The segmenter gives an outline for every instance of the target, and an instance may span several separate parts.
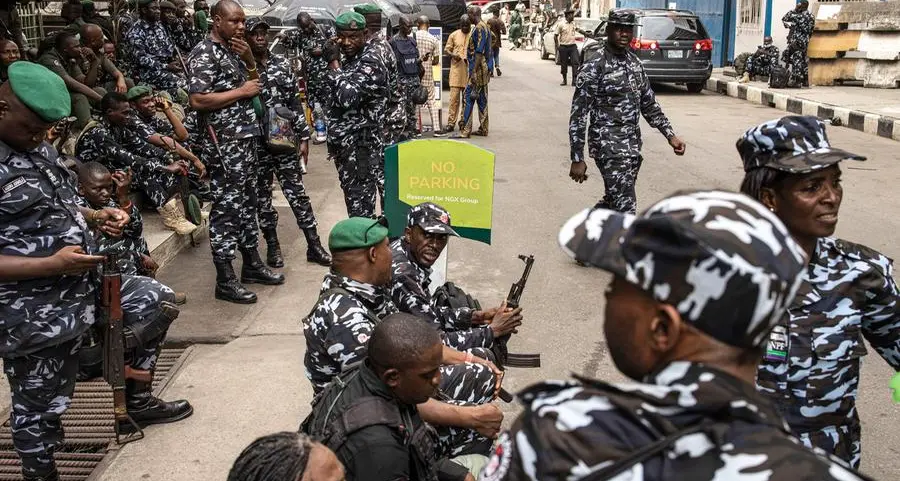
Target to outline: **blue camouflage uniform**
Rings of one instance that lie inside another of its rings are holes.
[[[783,15],[782,22],[789,31],[787,40],[788,44],[782,55],[782,60],[790,66],[790,82],[794,86],[808,85],[808,64],[807,51],[816,20],[808,10],[800,11],[792,10]]]
[[[169,36],[161,20],[151,23],[144,19],[137,19],[125,35],[125,40],[133,74],[136,82],[152,86],[158,90],[165,90],[176,98],[180,97],[178,90],[184,91],[187,87],[187,81],[183,74],[169,71],[166,66],[177,58],[176,45]]]
[[[757,50],[748,58],[745,66],[745,70],[749,75],[766,76],[770,74],[772,66],[777,62],[779,55],[779,48],[773,44],[765,44],[759,46]]]
[[[324,48],[326,40],[335,36],[333,29],[329,27],[322,27],[317,24],[311,33],[304,32],[298,28],[285,33],[283,43],[286,50],[290,52],[297,52],[302,61],[303,68],[306,76],[307,101],[311,108],[316,103],[320,103],[324,109],[328,107],[330,96],[330,85],[326,78],[328,69],[326,60],[321,54],[317,56],[313,54],[314,50]],[[322,28],[327,28],[323,33]]]
[[[605,194],[595,206],[631,213],[636,211],[636,180],[643,159],[640,153],[642,142],[639,124],[641,115],[668,139],[675,137],[675,132],[656,99],[641,62],[633,53],[627,50],[620,55],[604,47],[597,57],[584,64],[576,79],[569,124],[569,135],[572,162],[584,162],[585,129],[588,128],[588,154],[594,159],[603,178]],[[586,126],[590,116],[590,127]]]
[[[794,438],[773,404],[755,390],[751,383],[713,365],[679,358],[658,365],[639,382],[609,383],[577,376],[575,381],[547,381],[528,388],[519,395],[526,409],[509,431],[501,435],[493,455],[479,479],[483,481],[508,480],[664,480],[795,481],[799,479],[841,481],[866,479],[835,458],[807,449]],[[608,271],[618,279],[638,287],[654,301],[676,308],[682,320],[702,335],[752,355],[765,347],[769,333],[789,306],[802,280],[804,254],[781,221],[761,204],[741,194],[718,191],[676,192],[636,217],[605,209],[586,210],[570,219],[558,236],[562,249],[578,261]]]

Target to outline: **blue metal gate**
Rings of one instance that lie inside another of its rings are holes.
[[[730,61],[733,54],[735,2],[734,0],[617,0],[617,6],[623,8],[641,8],[666,9],[670,3],[674,3],[677,9],[693,11],[701,20],[713,42],[712,60],[715,67],[720,67]]]

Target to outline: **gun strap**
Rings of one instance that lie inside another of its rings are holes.
[[[508,353],[506,365],[507,367],[526,368],[537,368],[541,367],[541,361],[540,354],[522,354]]]

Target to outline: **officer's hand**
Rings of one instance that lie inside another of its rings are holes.
[[[494,317],[498,312],[500,308],[491,308],[481,311],[473,311],[472,316],[471,322],[475,325],[487,325],[491,323]]]
[[[511,310],[506,308],[505,300],[489,325],[494,333],[495,337],[497,337],[517,332],[516,330],[522,323],[523,316],[521,315],[522,309],[521,307]]]
[[[475,356],[473,356],[470,362],[483,365],[487,367],[494,374],[495,378],[495,387],[492,399],[496,399],[499,395],[503,380],[504,372],[497,367],[494,363],[489,360],[485,359]]]
[[[95,219],[98,223],[98,229],[102,232],[112,237],[121,237],[124,228],[128,223],[130,219],[129,214],[122,210],[117,208],[103,208],[95,215]]]
[[[498,407],[492,404],[482,404],[484,405],[473,406],[466,409],[470,416],[469,428],[476,430],[480,434],[490,439],[495,439],[501,428],[501,424],[503,420],[503,414]]]
[[[324,44],[324,48],[322,54],[327,64],[335,61],[340,61],[341,57],[340,47],[333,41],[329,40]]]
[[[245,82],[240,88],[242,90],[244,98],[251,98],[259,95],[260,91],[260,79],[253,79]]]
[[[233,52],[238,55],[245,64],[249,67],[255,66],[255,59],[248,43],[244,39],[233,37],[229,40],[229,44]]]
[[[672,147],[675,154],[679,156],[684,155],[686,149],[686,145],[681,139],[676,136],[674,136],[669,139],[669,143]]]
[[[582,183],[588,178],[588,174],[586,173],[587,167],[586,162],[582,161],[583,162],[572,162],[570,169],[570,173],[569,175],[572,180],[578,183]]]
[[[159,267],[156,261],[151,257],[147,255],[141,254],[141,264],[143,268],[151,274],[151,276],[155,276],[156,273]]]
[[[173,162],[173,163],[166,165],[163,169],[167,172],[178,175],[185,175],[186,171],[183,164],[179,162]]]
[[[50,257],[53,266],[51,274],[60,275],[77,275],[92,270],[104,260],[103,256],[86,255],[80,246],[65,246]]]
[[[132,177],[130,169],[123,171],[114,171],[111,176],[116,188],[116,194],[118,199],[127,199],[130,192],[130,186],[132,181]]]

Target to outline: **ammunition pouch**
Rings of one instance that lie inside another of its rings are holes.
[[[164,336],[171,324],[178,316],[180,312],[176,305],[167,301],[161,301],[159,307],[159,311],[154,315],[149,316],[137,322],[124,327],[125,347],[128,350],[147,345],[149,342]]]

